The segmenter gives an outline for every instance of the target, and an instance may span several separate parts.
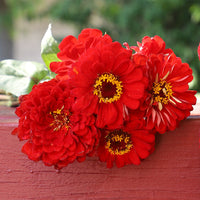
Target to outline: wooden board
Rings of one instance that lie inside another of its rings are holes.
[[[107,169],[105,163],[100,163],[96,157],[88,158],[85,162],[81,163],[76,162],[58,172],[52,167],[47,167],[41,162],[34,162],[28,159],[27,156],[20,152],[23,142],[19,142],[17,137],[10,134],[13,128],[17,126],[17,118],[14,114],[14,108],[0,106],[0,200],[77,200],[81,199],[86,200],[116,200],[114,199],[125,200],[133,199],[136,200],[200,200],[200,149],[199,145],[200,127],[200,118],[196,116],[181,122],[180,126],[175,131],[169,132],[163,135],[158,135],[157,139],[155,152],[151,155],[138,166],[130,165],[119,169],[115,167],[111,169]],[[200,114],[200,106],[196,109],[196,114]]]

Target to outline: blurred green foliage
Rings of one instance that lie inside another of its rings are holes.
[[[2,26],[9,30],[8,31],[12,32],[13,30],[13,23],[16,18],[20,16],[24,16],[28,19],[32,19],[36,17],[37,13],[37,6],[39,2],[39,0],[33,0],[35,1],[29,0],[31,1],[23,0],[0,0],[0,26]]]
[[[158,35],[164,39],[167,48],[172,48],[176,55],[182,58],[183,62],[188,62],[193,70],[195,79],[191,85],[191,88],[200,91],[200,63],[197,54],[197,48],[200,41],[200,4],[199,0],[72,0],[62,0],[56,1],[49,6],[40,13],[40,16],[49,16],[56,19],[75,23],[80,31],[82,28],[89,27],[98,28],[106,32],[112,36],[113,40],[117,40],[122,43],[126,41],[131,45],[136,45],[136,41],[141,41],[145,35],[151,36]],[[15,4],[21,5],[19,2],[23,2],[28,8],[28,1],[33,11],[27,9],[30,16],[34,16],[34,6],[30,3],[37,4],[36,1],[10,0],[6,0]]]

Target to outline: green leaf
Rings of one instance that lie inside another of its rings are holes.
[[[51,24],[49,24],[49,26],[42,40],[41,45],[41,55],[44,62],[48,69],[50,69],[50,63],[56,61],[60,61],[57,56],[57,53],[60,51],[58,47],[59,43],[56,41],[52,35],[51,28]]]
[[[37,84],[48,75],[48,70],[43,64],[35,62],[24,61],[8,60],[2,60],[4,61],[0,61],[0,89],[18,96],[25,94],[28,94],[31,90],[33,86],[33,85]]]

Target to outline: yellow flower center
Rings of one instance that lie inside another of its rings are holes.
[[[93,93],[93,94],[98,96],[99,100],[99,103],[103,102],[104,103],[111,103],[119,100],[123,92],[122,91],[123,87],[122,83],[117,77],[110,73],[105,73],[101,75],[95,80],[94,88]]]
[[[125,132],[120,129],[121,130],[114,130],[114,131],[109,133],[105,138],[106,139],[106,143],[105,148],[113,155],[123,155],[129,152],[133,146],[131,139],[131,137],[129,133]]]
[[[164,104],[168,104],[169,101],[172,101],[171,98],[173,94],[172,88],[171,84],[162,79],[159,80],[161,81],[155,81],[153,84],[152,91],[152,95],[151,104],[156,103],[158,103],[158,106],[161,111],[163,107],[162,105]]]
[[[64,128],[68,130],[70,127],[70,119],[69,119],[71,115],[71,113],[67,110],[68,111],[63,111],[64,106],[60,109],[58,109],[54,111],[50,112],[50,116],[51,114],[53,118],[53,122],[49,125],[54,128],[52,129],[55,131],[61,130],[60,129]]]

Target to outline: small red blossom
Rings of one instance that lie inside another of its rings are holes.
[[[96,126],[100,128],[105,128],[105,126],[112,128],[117,128],[123,124],[123,120],[126,118],[127,112],[127,108],[136,109],[140,106],[140,101],[143,97],[147,82],[143,75],[143,71],[141,67],[144,64],[142,55],[136,55],[132,57],[132,51],[124,49],[119,42],[106,43],[100,43],[95,48],[91,48],[87,51],[87,55],[81,57],[78,62],[73,65],[74,69],[71,74],[70,84],[72,88],[72,95],[77,98],[73,107],[75,110],[79,110],[84,113],[90,114],[95,113],[97,117],[96,122]]]
[[[133,47],[137,54],[146,56],[146,66],[144,69],[146,75],[149,82],[146,92],[145,98],[144,105],[140,107],[144,114],[146,121],[146,127],[151,130],[154,129],[160,133],[163,133],[169,130],[174,130],[177,126],[179,122],[184,119],[190,115],[190,111],[193,110],[192,104],[193,106],[196,102],[196,96],[195,98],[196,91],[189,90],[188,83],[192,81],[193,77],[192,74],[192,70],[187,63],[182,63],[181,59],[176,56],[171,49],[165,49],[165,43],[159,36],[149,37],[147,36],[143,38],[142,43],[138,43],[139,47]]]
[[[107,168],[112,168],[115,162],[117,167],[122,167],[125,165],[132,164],[139,165],[141,162],[141,160],[146,158],[154,151],[155,139],[155,135],[146,130],[142,126],[142,119],[140,120],[133,116],[129,122],[119,129],[111,130],[107,130],[103,129],[98,150],[98,154],[100,161],[107,163]]]
[[[69,77],[69,71],[73,69],[72,68],[73,63],[77,62],[83,53],[84,54],[90,48],[94,47],[100,42],[108,43],[112,42],[112,40],[110,36],[106,34],[104,35],[103,36],[101,31],[97,29],[95,29],[87,28],[82,30],[77,39],[72,35],[65,37],[59,45],[60,52],[57,54],[58,58],[63,62],[52,62],[50,66],[51,70],[57,74],[57,78],[60,79],[68,79]]]
[[[66,81],[58,81],[54,79],[53,80],[36,85],[28,95],[22,96],[20,105],[16,110],[16,114],[20,117],[19,121],[19,125],[13,132],[13,134],[17,134],[20,140],[27,140],[22,149],[22,150],[30,159],[35,161],[42,160],[45,164],[50,166],[53,165],[57,168],[61,168],[71,163],[76,159],[79,161],[83,161],[87,154],[91,154],[98,143],[99,134],[95,126],[95,120],[94,116],[87,116],[73,111],[72,106],[74,102],[74,98],[70,96],[70,91]]]
[[[199,42],[198,50],[197,51],[199,59],[200,61],[200,44]]]

